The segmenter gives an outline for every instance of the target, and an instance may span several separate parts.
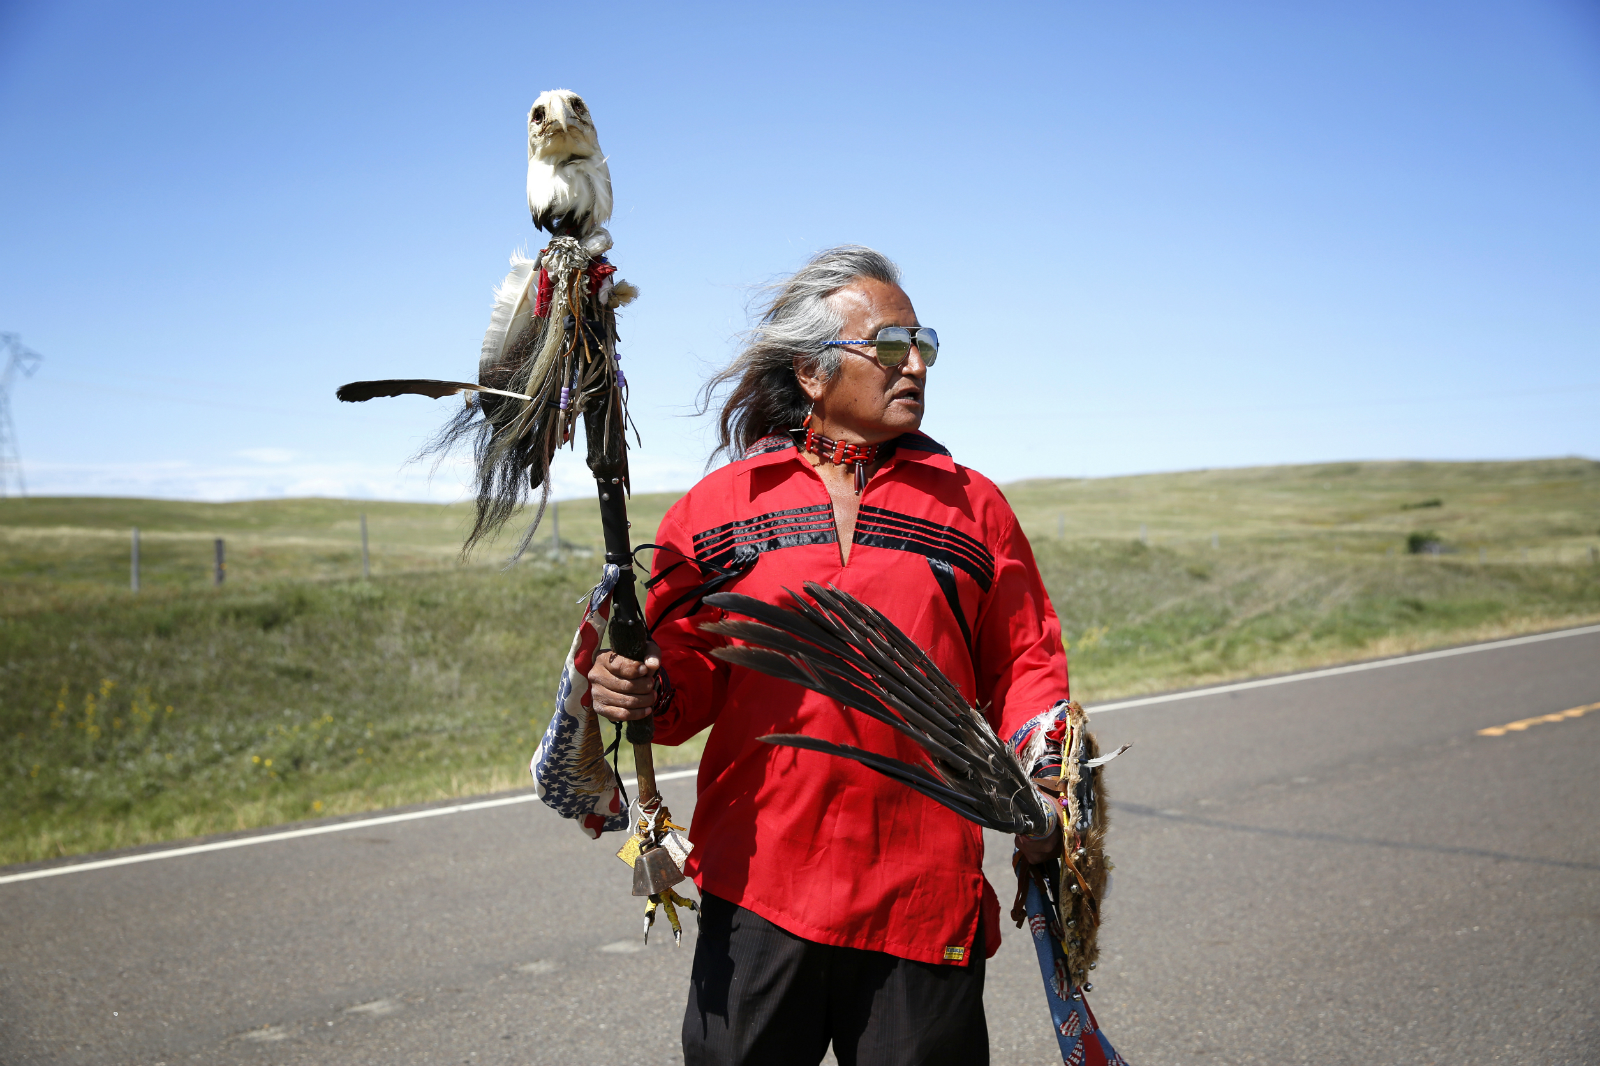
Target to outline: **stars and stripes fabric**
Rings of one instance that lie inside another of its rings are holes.
[[[582,620],[574,636],[560,676],[553,714],[529,767],[540,799],[562,816],[574,820],[589,837],[598,838],[603,832],[627,830],[629,824],[617,776],[605,758],[605,746],[597,713],[593,710],[587,676],[607,626],[613,592],[622,572],[616,564],[606,564],[601,580],[588,595]]]
[[[1101,1030],[1083,992],[1071,985],[1062,946],[1055,932],[1056,924],[1051,907],[1037,883],[1030,880],[1026,898],[1028,924],[1040,966],[1053,1027],[1056,1033],[1065,1066],[1128,1066]]]

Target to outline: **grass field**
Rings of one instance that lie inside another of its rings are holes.
[[[218,505],[117,499],[10,499],[0,507],[0,864],[520,786],[547,713],[579,598],[596,577],[597,520],[592,502],[561,505],[559,554],[542,533],[539,552],[503,571],[504,540],[466,564],[456,556],[467,513],[460,507],[297,499]],[[1101,699],[1600,619],[1600,463],[1574,459],[1511,463],[1363,463],[1018,483],[1005,488],[1028,532],[1065,627],[1077,695]],[[672,497],[635,498],[635,540],[645,540]],[[141,527],[144,591],[128,592],[128,530]],[[210,588],[211,542],[224,536],[230,561],[223,589]],[[369,521],[373,579],[360,580],[359,514]],[[1408,538],[1438,551],[1410,554]],[[658,759],[693,759],[694,747]]]

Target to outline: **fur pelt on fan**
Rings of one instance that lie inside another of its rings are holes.
[[[1034,785],[1059,795],[1066,814],[1061,858],[1031,869],[1016,856],[1021,882],[1011,915],[1020,927],[1026,916],[1023,901],[1027,878],[1037,876],[1049,882],[1046,894],[1057,907],[1057,920],[1051,932],[1061,940],[1074,988],[1085,986],[1098,957],[1097,938],[1112,865],[1105,853],[1105,838],[1109,823],[1109,802],[1102,767],[1128,749],[1126,744],[1102,757],[1094,734],[1090,731],[1088,713],[1075,701],[1068,701],[1032,722],[1027,740],[1016,753],[1021,764],[1032,768]]]

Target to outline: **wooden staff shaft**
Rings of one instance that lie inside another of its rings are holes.
[[[653,719],[647,718],[627,723],[626,735],[633,748],[635,760],[638,799],[642,808],[648,809],[659,797],[655,778],[651,740],[653,736]]]
[[[596,478],[607,563],[619,566],[622,572],[613,593],[609,629],[612,651],[621,656],[641,663],[645,659],[648,634],[637,594],[626,502],[626,461],[619,402],[608,420],[603,409],[585,412],[585,422],[589,440],[589,465]],[[626,736],[634,748],[638,795],[641,806],[647,806],[658,797],[652,756],[653,720],[648,718],[627,723]]]

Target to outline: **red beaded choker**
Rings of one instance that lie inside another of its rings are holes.
[[[803,444],[804,449],[835,465],[852,464],[854,468],[854,487],[856,496],[861,494],[867,482],[867,467],[877,459],[879,444],[858,444],[832,440],[816,433],[810,426],[808,415]]]

